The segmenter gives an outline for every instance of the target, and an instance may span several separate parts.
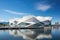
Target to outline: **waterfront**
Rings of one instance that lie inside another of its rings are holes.
[[[0,30],[0,40],[34,40],[32,39],[36,40],[34,39],[39,40],[60,40],[60,27],[55,27],[57,28],[47,29],[25,29],[13,30]]]

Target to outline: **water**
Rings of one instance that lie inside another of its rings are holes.
[[[0,40],[60,40],[60,27],[55,27],[57,28],[50,28],[38,29],[25,29],[13,30],[0,30]]]

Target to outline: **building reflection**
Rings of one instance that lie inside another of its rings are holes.
[[[24,40],[25,39],[27,40],[31,40],[40,39],[38,40],[46,38],[47,39],[51,39],[52,37],[51,32],[52,28],[50,27],[51,28],[46,27],[42,29],[26,29],[14,30],[9,30],[9,34],[17,37],[18,36],[22,36]]]

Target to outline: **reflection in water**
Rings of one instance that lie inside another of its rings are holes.
[[[60,40],[60,27],[54,27],[50,28],[48,27],[44,27],[44,29],[26,29],[22,30],[24,29],[16,30],[0,30],[0,40],[34,40],[36,39],[41,40]]]
[[[43,29],[26,29],[14,30],[9,30],[9,34],[17,37],[18,36],[22,36],[23,38],[24,39],[29,40],[42,39],[46,38],[47,39],[51,39],[52,37],[51,32],[52,28],[50,27],[46,27]]]
[[[60,40],[60,27],[56,26],[58,27],[53,27],[53,29],[51,33],[52,33],[53,39],[54,40]]]

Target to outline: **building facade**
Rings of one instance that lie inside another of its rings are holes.
[[[19,19],[15,19],[9,20],[9,25],[12,27],[31,27],[29,26],[34,25],[36,26],[38,24],[41,26],[41,24],[44,25],[51,25],[51,18],[49,19],[45,17],[41,18],[37,18],[36,16],[24,16],[24,17]],[[44,18],[45,18],[45,19],[44,20]],[[35,25],[35,24],[36,24],[36,25]]]

